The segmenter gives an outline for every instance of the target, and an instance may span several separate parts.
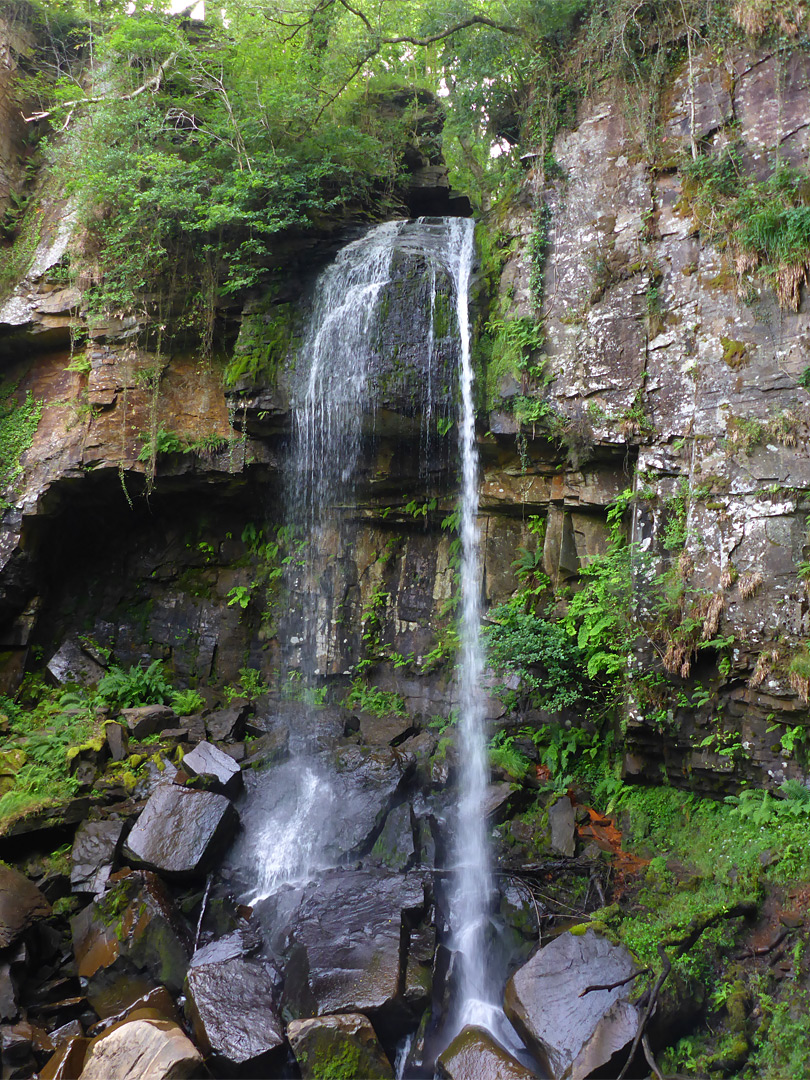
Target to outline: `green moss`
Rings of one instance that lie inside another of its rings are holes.
[[[725,337],[721,337],[720,341],[723,348],[723,361],[734,371],[745,364],[749,357],[749,346],[744,342],[738,341]]]
[[[279,370],[294,342],[293,333],[296,309],[292,303],[274,304],[271,309],[249,314],[244,317],[232,358],[225,368],[223,380],[226,387],[231,387],[244,380],[254,383],[260,381],[271,385],[275,384]]]

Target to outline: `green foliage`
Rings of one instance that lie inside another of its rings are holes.
[[[23,454],[31,445],[41,417],[42,402],[34,399],[30,391],[27,392],[22,402],[18,403],[14,396],[15,385],[0,392],[0,511],[10,505],[5,495],[23,471],[19,462]]]
[[[112,710],[151,704],[165,704],[171,701],[173,691],[164,674],[162,661],[156,659],[145,668],[139,665],[131,666],[128,671],[114,664],[98,683],[97,693],[100,702]]]
[[[250,702],[268,692],[268,687],[260,671],[254,668],[244,667],[239,669],[239,678],[235,684],[230,684],[224,687],[224,693],[227,701],[229,702],[238,697],[246,697]]]
[[[499,732],[491,741],[489,745],[489,757],[490,765],[494,768],[499,768],[517,780],[522,780],[529,772],[531,763],[514,745],[514,737],[508,735],[504,732]]]
[[[403,717],[407,715],[404,698],[399,694],[393,691],[385,691],[371,686],[359,677],[353,680],[350,689],[343,702],[345,707],[359,711],[369,713],[380,718],[388,716],[399,716]]]
[[[523,599],[519,596],[513,600],[495,607],[488,614],[488,622],[483,631],[490,662],[498,671],[517,673],[533,704],[552,712],[578,704],[587,693],[581,677],[586,655],[564,627],[523,609]]]
[[[172,694],[171,701],[172,707],[178,716],[186,716],[198,713],[205,707],[205,699],[195,690],[190,688],[181,691],[177,691]]]
[[[185,441],[174,432],[160,427],[153,432],[143,432],[139,437],[144,444],[138,455],[138,460],[142,462],[152,462],[159,454],[184,453],[187,448]]]

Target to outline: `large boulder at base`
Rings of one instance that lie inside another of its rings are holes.
[[[236,931],[199,950],[193,957],[187,976],[187,1008],[192,1021],[196,1040],[207,1054],[213,1054],[215,1060],[233,1068],[251,1062],[254,1066],[284,1044],[283,1026],[275,1008],[279,979],[278,973],[271,963],[260,955],[249,955],[240,932]]]
[[[99,1036],[89,1048],[80,1080],[180,1080],[202,1075],[203,1057],[179,1026],[170,1022],[150,1019],[136,1019],[122,1024]]]
[[[245,702],[233,704],[226,708],[210,714],[205,719],[205,725],[210,738],[216,742],[235,741],[241,738],[245,730],[246,720],[250,710],[249,705]]]
[[[214,792],[187,790],[169,784],[158,786],[151,796],[126,842],[124,854],[133,864],[146,866],[170,877],[185,878],[204,875],[235,831],[238,820],[235,810],[227,798]]]
[[[204,780],[214,789],[230,797],[234,796],[241,787],[241,769],[232,757],[207,741],[202,741],[196,745],[194,749],[184,756],[182,763],[183,771]]]
[[[109,1017],[121,1012],[139,998],[161,985],[178,994],[182,989],[188,964],[189,942],[187,929],[172,905],[165,887],[157,876],[149,872],[122,871],[111,878],[108,890],[98,901],[89,905],[73,918],[71,926],[78,975],[87,981],[87,997],[100,1017]]]
[[[593,991],[582,997],[578,996],[589,986],[611,984],[626,978],[636,970],[635,962],[627,950],[610,942],[589,929],[583,936],[565,932],[540,950],[512,976],[507,985],[504,1010],[530,1050],[545,1065],[552,1080],[583,1080],[634,1039],[639,1021],[638,1009],[628,1001],[632,982],[610,991]]]
[[[368,1019],[363,1014],[346,1013],[290,1022],[288,1029],[288,1037],[304,1080],[319,1080],[323,1077],[363,1078],[363,1080],[393,1080],[394,1074],[389,1060],[385,1054]]]
[[[43,893],[26,877],[10,867],[0,864],[0,948],[5,948],[12,944],[19,936],[35,922],[51,914],[51,907]]]
[[[445,1080],[533,1080],[535,1074],[516,1060],[483,1029],[467,1025],[456,1037],[438,1059],[437,1075]]]
[[[332,871],[306,888],[289,930],[292,948],[286,970],[283,1003],[286,1014],[294,1018],[318,1016],[339,1012],[362,1012],[369,1015],[384,1038],[390,1023],[396,1024],[396,1014],[403,1012],[403,1002],[397,1000],[404,982],[401,951],[403,921],[416,923],[425,906],[423,879],[416,873],[401,875],[382,871]]]
[[[409,753],[387,747],[371,748],[350,745],[338,748],[335,757],[336,771],[328,776],[334,810],[330,828],[331,835],[326,836],[326,856],[337,861],[351,855],[364,853],[370,839],[383,823],[390,807],[397,794],[413,771],[415,761]]]
[[[107,821],[83,821],[76,832],[71,853],[71,888],[73,892],[99,895],[103,892],[110,874],[124,823],[118,819]]]

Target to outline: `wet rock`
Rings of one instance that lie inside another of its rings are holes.
[[[71,920],[71,928],[78,975],[86,981],[88,999],[100,1017],[110,1017],[122,1012],[139,998],[162,985],[179,994],[184,982],[189,954],[188,931],[173,906],[164,885],[157,876],[147,871],[122,871],[111,879],[110,887],[100,900],[91,904]]]
[[[110,875],[123,826],[122,821],[111,820],[92,822],[88,821],[82,822],[76,833],[71,853],[71,870],[70,881],[72,891],[80,893],[90,893],[96,896],[103,893],[107,881]]]
[[[12,944],[21,934],[37,921],[51,914],[51,907],[44,895],[30,880],[8,866],[0,864],[0,948],[5,948]]]
[[[389,812],[384,826],[371,851],[371,858],[392,870],[403,870],[413,859],[415,854],[413,829],[410,804],[404,803]]]
[[[185,755],[182,762],[183,771],[204,780],[214,789],[230,797],[234,796],[241,787],[241,770],[232,757],[206,741],[201,741],[190,753]]]
[[[414,761],[411,755],[395,749],[384,747],[369,749],[354,745],[340,747],[336,755],[337,772],[329,778],[332,788],[334,805],[339,808],[339,815],[333,817],[331,824],[332,834],[325,844],[325,853],[330,860],[338,861],[349,855],[367,850],[371,838],[383,823],[391,805],[413,771]]]
[[[80,1035],[74,1035],[61,1042],[53,1054],[39,1072],[39,1080],[76,1080],[81,1073],[90,1041]]]
[[[2,1075],[9,1078],[30,1076],[35,1073],[37,1065],[34,1055],[34,1030],[30,1024],[23,1022],[12,1025],[0,1025],[0,1061],[2,1065]]]
[[[212,1053],[216,1061],[229,1067],[237,1067],[251,1061],[255,1067],[261,1062],[267,1065],[267,1057],[284,1044],[283,1026],[274,1007],[279,979],[278,973],[271,963],[261,956],[248,954],[241,933],[237,931],[199,950],[193,957],[187,976],[188,1008],[197,1041],[207,1054]]]
[[[563,796],[548,807],[548,819],[551,832],[551,846],[553,850],[565,856],[572,857],[575,852],[575,815],[571,801],[567,796]]]
[[[244,734],[246,721],[250,711],[250,706],[246,703],[233,704],[227,708],[216,711],[206,717],[205,724],[210,739],[216,742],[228,741],[237,741],[242,738]]]
[[[251,766],[255,764],[270,765],[287,757],[289,753],[290,732],[286,724],[278,724],[272,730],[260,735],[246,747],[245,765]]]
[[[56,682],[60,684],[71,683],[81,683],[89,685],[97,683],[105,674],[105,669],[85,652],[75,639],[67,639],[47,663],[47,669]]]
[[[383,871],[332,871],[305,889],[290,928],[291,951],[285,974],[284,1011],[293,1017],[319,1016],[339,1012],[364,1012],[372,1018],[380,1033],[402,1022],[401,1005],[397,1005],[403,974],[401,967],[401,939],[403,923],[416,922],[425,905],[423,881],[419,874],[398,875]]]
[[[513,1058],[485,1030],[472,1026],[466,1026],[439,1057],[437,1074],[445,1080],[531,1080],[535,1074]]]
[[[495,822],[501,820],[508,814],[509,804],[513,794],[513,787],[511,783],[502,782],[488,785],[484,795],[483,812],[485,816]]]
[[[124,1023],[97,1038],[89,1048],[80,1080],[181,1080],[198,1074],[203,1062],[201,1054],[178,1025],[165,1021],[150,1019],[136,1019]]]
[[[394,1074],[389,1060],[385,1054],[368,1019],[359,1013],[345,1013],[291,1022],[288,1028],[288,1037],[304,1080],[336,1074],[338,1063],[342,1070],[341,1075],[376,1080],[392,1080]]]
[[[161,705],[148,705],[121,710],[121,715],[128,731],[132,738],[139,740],[146,738],[164,729],[177,724],[177,717],[173,710],[167,706]]]
[[[637,1009],[628,999],[632,989],[632,982],[610,991],[594,991],[581,998],[580,994],[587,986],[610,984],[631,975],[637,966],[627,950],[588,930],[584,935],[564,933],[540,950],[512,976],[507,985],[504,1005],[507,1015],[526,1044],[555,1080],[582,1080],[632,1041],[636,1033],[639,1018]]]
[[[373,714],[361,712],[357,717],[360,733],[364,742],[373,746],[397,745],[416,732],[413,719],[407,716],[403,717],[390,716],[381,718]]]
[[[175,878],[188,878],[205,874],[223,847],[232,836],[238,823],[236,812],[228,799],[214,792],[184,790],[173,785],[159,785],[151,796],[125,844],[124,854],[131,861]]]

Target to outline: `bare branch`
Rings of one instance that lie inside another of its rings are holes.
[[[95,104],[110,100],[126,101],[133,100],[148,90],[154,93],[159,89],[166,71],[171,67],[177,58],[178,53],[174,52],[163,61],[155,73],[138,88],[126,94],[118,95],[112,95],[106,94],[76,99],[62,103],[59,107],[60,110],[66,109],[69,111],[68,120],[76,108],[86,105]],[[21,113],[23,120],[28,123],[49,119],[58,109],[52,109],[37,112],[28,117]],[[67,122],[62,129],[67,126]]]

